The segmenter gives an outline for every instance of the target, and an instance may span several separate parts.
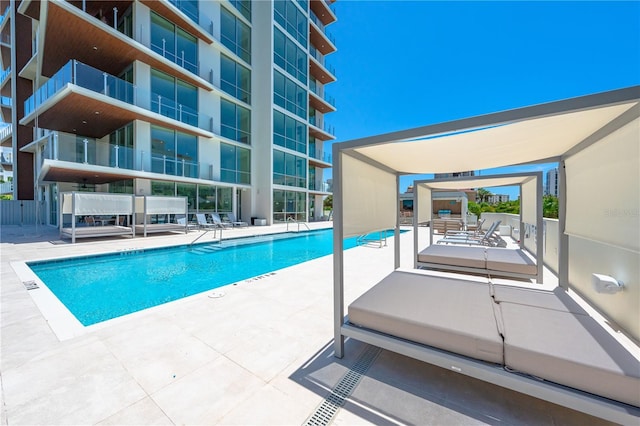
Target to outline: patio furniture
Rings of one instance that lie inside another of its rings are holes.
[[[229,212],[228,214],[227,212],[227,217],[233,227],[247,227],[249,223],[241,221],[238,221],[233,212]]]

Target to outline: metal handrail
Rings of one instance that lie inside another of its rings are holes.
[[[383,247],[383,242],[385,247],[386,245],[387,247],[387,234],[386,230],[384,231],[378,231],[378,239],[372,238],[367,238],[367,236],[371,234],[366,234],[360,235],[356,237],[356,245],[364,245],[370,242],[375,242],[379,243],[379,247]]]
[[[300,232],[300,226],[301,224],[305,226],[309,231],[311,230],[306,222],[302,222],[298,221],[294,218],[290,216],[289,216],[286,221],[287,226],[286,230],[288,233],[289,229],[289,223],[292,222],[296,223],[297,225],[297,232]]]

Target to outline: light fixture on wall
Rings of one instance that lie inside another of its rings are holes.
[[[592,284],[594,288],[597,293],[610,294],[614,294],[623,290],[624,283],[610,276],[600,274],[592,273]]]

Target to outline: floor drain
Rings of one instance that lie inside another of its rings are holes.
[[[381,349],[370,345],[359,357],[355,363],[341,379],[331,392],[318,407],[315,411],[304,423],[305,426],[326,426],[332,421],[340,407],[344,406],[346,400],[351,394],[361,379],[363,375],[372,364],[381,351]]]
[[[29,281],[23,281],[23,283],[25,287],[27,290],[32,290],[37,289],[39,288],[38,284],[34,281],[33,280]]]

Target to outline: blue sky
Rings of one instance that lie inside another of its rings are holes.
[[[335,67],[338,81],[327,86],[327,92],[336,99],[338,111],[327,116],[326,121],[336,129],[337,142],[424,125],[594,93],[640,84],[640,2],[557,2],[547,1],[525,2],[490,2],[372,1],[339,0],[334,4],[338,21],[326,28],[335,37],[338,51],[326,58]],[[517,190],[501,188],[494,191],[517,197]],[[551,165],[516,168],[520,170],[550,169]],[[402,190],[414,179],[401,179]]]

